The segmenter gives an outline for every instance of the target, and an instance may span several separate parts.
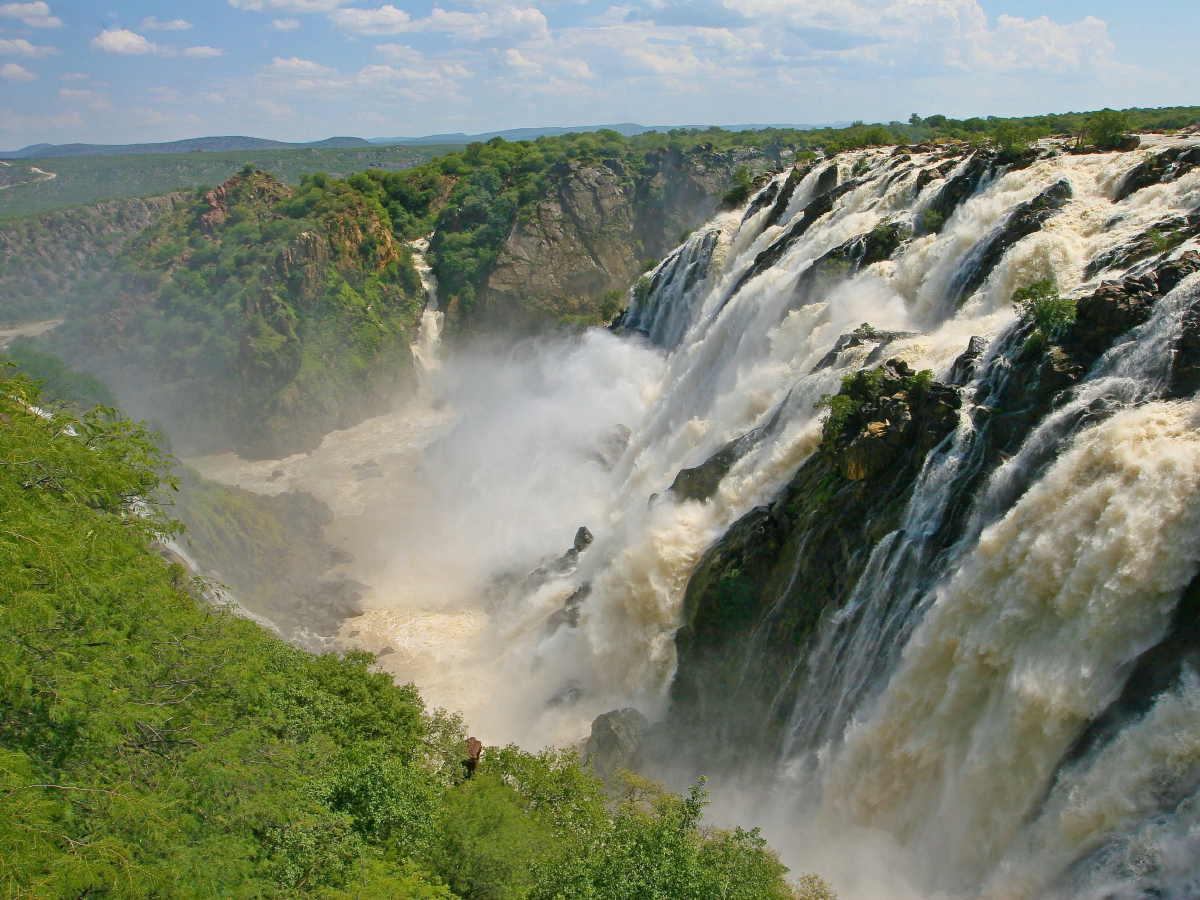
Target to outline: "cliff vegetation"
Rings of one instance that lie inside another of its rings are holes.
[[[460,762],[467,752],[460,720],[425,708],[415,689],[374,670],[370,654],[311,656],[205,602],[212,589],[156,555],[152,546],[179,527],[145,499],[173,486],[160,445],[146,429],[101,408],[79,417],[62,408],[49,415],[37,385],[18,375],[0,383],[0,704],[0,892],[12,898],[62,898],[101,895],[122,898],[527,898],[830,898],[827,886],[810,875],[796,885],[756,831],[702,829],[703,790],[698,786],[682,797],[637,779],[609,794],[571,752],[486,748],[472,777]]]

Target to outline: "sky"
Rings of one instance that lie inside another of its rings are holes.
[[[612,0],[223,0],[96,2],[89,0],[0,1],[0,150],[41,142],[131,143],[233,133],[300,142],[342,134],[373,138],[528,127],[611,124],[690,125],[906,120],[912,112],[953,116],[1024,115],[1110,107],[1200,105],[1200,2],[1183,0],[1138,4],[1123,0]]]

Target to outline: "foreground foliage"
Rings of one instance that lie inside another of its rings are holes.
[[[172,484],[164,457],[148,430],[100,407],[78,418],[63,407],[48,415],[38,386],[19,376],[0,382],[0,890],[5,897],[232,898],[300,897],[347,898],[786,898],[796,896],[782,865],[756,832],[706,830],[699,821],[705,798],[699,787],[683,798],[633,778],[614,799],[572,753],[488,749],[474,779],[462,779],[463,724],[455,717],[425,709],[416,691],[374,670],[370,654],[309,656],[201,600],[211,590],[152,552],[153,542],[178,526],[141,500]],[[798,888],[805,900],[831,897],[826,885],[808,877]]]

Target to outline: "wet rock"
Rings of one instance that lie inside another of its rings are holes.
[[[950,370],[947,383],[958,386],[966,385],[974,376],[977,370],[979,361],[988,346],[988,339],[978,336],[972,336],[969,341],[968,347],[955,361]]]
[[[602,439],[592,457],[597,462],[607,471],[611,470],[624,452],[630,441],[632,432],[628,427],[619,423],[611,432]]]
[[[573,550],[577,553],[581,553],[589,547],[594,542],[594,536],[586,526],[580,526],[577,531],[573,541]]]
[[[590,594],[592,589],[591,582],[583,582],[564,602],[563,607],[554,612],[547,621],[546,630],[547,635],[552,634],[562,627],[574,627],[578,624],[580,613],[580,607]]]
[[[1187,216],[1174,216],[1160,221],[1125,244],[1110,250],[1098,256],[1089,263],[1084,272],[1084,277],[1089,279],[1108,268],[1127,268],[1139,261],[1156,255],[1161,256],[1193,237],[1200,236],[1200,213],[1194,213]],[[1119,217],[1110,224],[1117,224]]]
[[[828,251],[812,263],[797,279],[792,308],[800,308],[811,302],[823,299],[827,292],[839,282],[850,277],[865,267],[890,258],[911,235],[911,228],[904,223],[894,222],[879,225],[869,233],[859,235]]]
[[[826,433],[826,445],[836,468],[850,481],[862,481],[886,469],[908,449],[916,446],[928,451],[956,427],[961,399],[956,389],[949,385],[914,379],[915,373],[903,361],[892,359],[880,368],[867,373],[858,373],[847,394],[857,405],[834,434]]]
[[[764,229],[778,224],[790,202],[798,185],[813,169],[813,163],[806,166],[793,168],[778,194],[771,212],[764,224]]]
[[[734,286],[726,298],[726,302],[740,290],[749,281],[778,262],[792,245],[802,237],[815,222],[831,211],[835,202],[859,184],[859,180],[851,180],[819,193],[809,202],[800,218],[770,245],[758,254],[753,263]],[[827,174],[833,169],[836,177],[836,166],[832,166],[822,173],[815,191],[819,191],[822,183],[828,181]]]
[[[703,502],[709,500],[716,492],[721,482],[733,466],[753,445],[762,435],[763,429],[756,429],[730,442],[699,466],[680,470],[669,489],[678,502],[689,500]]]
[[[593,535],[584,525],[576,531],[572,547],[559,557],[544,563],[530,572],[519,588],[520,593],[528,594],[555,578],[559,578],[569,574],[577,567],[580,555],[593,541]]]
[[[1041,229],[1046,222],[1060,211],[1074,195],[1068,180],[1060,180],[1031,200],[1016,207],[1000,228],[973,249],[969,263],[963,266],[950,287],[949,292],[956,302],[969,298],[984,282],[1011,247],[1021,240]]]
[[[590,735],[584,750],[584,758],[591,761],[596,775],[608,783],[617,771],[631,769],[637,753],[650,726],[649,720],[636,708],[624,708],[602,714],[593,721]]]
[[[1114,202],[1120,202],[1138,191],[1155,184],[1173,182],[1200,164],[1200,147],[1189,146],[1158,151],[1128,172],[1119,185],[1114,197]]]
[[[879,345],[872,353],[872,357],[884,349],[893,341],[915,336],[916,332],[890,331],[872,329],[868,331],[861,328],[853,332],[841,335],[835,343],[833,348],[818,362],[813,371],[819,371],[836,365],[840,354],[848,349],[877,341]],[[868,364],[875,362],[873,358],[868,358]]]
[[[383,477],[384,473],[378,462],[373,460],[353,465],[351,469],[355,471],[357,480],[361,481],[366,479]]]
[[[1064,346],[1095,356],[1107,349],[1117,337],[1148,319],[1158,298],[1174,289],[1184,278],[1200,269],[1200,252],[1190,250],[1176,259],[1165,261],[1149,271],[1122,281],[1105,282],[1093,293],[1079,299],[1076,304],[1076,321],[1063,340]]]
[[[1125,134],[1119,140],[1116,149],[1120,152],[1130,152],[1139,148],[1141,144],[1141,139],[1138,135],[1132,134]]]
[[[976,192],[986,177],[995,169],[995,155],[989,151],[976,151],[972,155],[962,171],[944,185],[930,202],[926,208],[940,215],[943,220],[948,220],[961,203]],[[937,175],[944,178],[957,164],[957,160],[949,160]]]
[[[744,222],[774,203],[777,198],[780,191],[780,182],[772,180],[768,185],[767,188],[758,193],[749,204],[743,218]]]
[[[584,692],[582,686],[577,682],[573,680],[547,700],[547,706],[554,707],[569,706],[573,705],[583,696]]]

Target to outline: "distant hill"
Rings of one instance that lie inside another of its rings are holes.
[[[449,133],[410,137],[384,137],[368,139],[353,137],[335,137],[309,143],[293,143],[243,136],[223,136],[199,138],[169,142],[120,145],[86,144],[78,143],[58,145],[39,143],[13,151],[0,151],[0,159],[39,159],[92,157],[149,154],[182,154],[202,152],[233,152],[259,150],[328,149],[348,149],[379,146],[460,146],[475,142],[484,142],[497,136],[509,141],[534,140],[540,137],[592,132],[609,129],[628,137],[651,131],[665,132],[682,126],[665,125],[645,126],[634,123],[566,127],[519,128],[475,134]],[[839,128],[847,126],[850,122],[839,122],[826,125],[792,124],[756,124],[721,126],[726,131],[760,130],[769,128],[802,130],[830,127]]]
[[[372,142],[356,137],[334,137],[320,141],[304,143],[292,143],[242,136],[216,136],[160,143],[130,144],[126,145],[76,144],[55,145],[43,143],[32,145],[13,152],[0,152],[0,158],[25,159],[69,158],[139,154],[182,154],[200,152],[220,152],[258,150],[310,149],[336,149],[370,147]]]
[[[533,140],[545,136],[557,136],[566,134],[592,132],[607,128],[626,136],[635,136],[658,128],[630,123],[621,124],[568,127],[519,128],[475,134],[453,133],[408,137],[373,138],[370,143],[384,145],[401,145],[466,144],[474,142],[484,142],[495,137],[500,137],[508,141]]]
[[[618,123],[620,124],[564,127],[520,128],[474,134],[451,133],[412,137],[373,138],[370,143],[381,145],[446,145],[484,142],[498,136],[508,141],[533,140],[545,136],[559,136],[564,134],[593,132],[605,129],[615,131],[627,137],[639,135],[651,131],[666,132],[683,126],[671,125],[645,126],[633,123]],[[785,124],[720,126],[727,131],[758,130],[772,128],[803,130],[822,127],[842,127],[851,123],[846,122],[825,126],[818,126],[803,124]]]

